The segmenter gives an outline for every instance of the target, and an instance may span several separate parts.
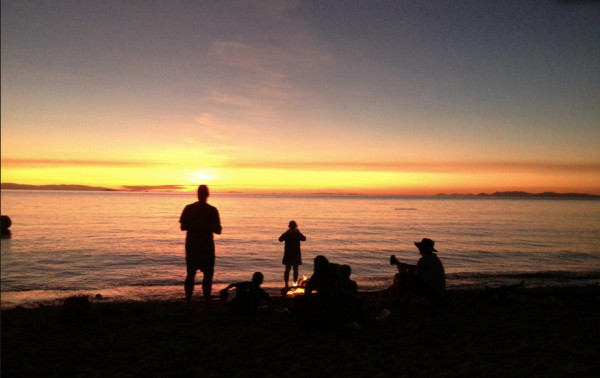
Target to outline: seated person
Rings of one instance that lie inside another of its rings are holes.
[[[305,287],[305,295],[312,295],[314,290],[318,295],[327,297],[335,295],[335,289],[338,278],[338,265],[330,263],[325,256],[320,255],[314,258],[314,273],[308,280]]]
[[[441,261],[434,252],[438,252],[434,247],[434,241],[425,237],[421,242],[414,242],[422,257],[418,261],[417,265],[413,265],[399,262],[393,254],[390,259],[390,264],[397,266],[399,272],[394,279],[393,289],[397,295],[396,302],[403,303],[418,298],[436,302],[444,299],[446,286],[445,281],[445,273],[443,265]]]
[[[221,291],[221,298],[228,308],[233,314],[246,315],[252,315],[257,313],[261,301],[270,299],[268,295],[260,286],[263,282],[264,278],[262,272],[254,272],[251,282],[232,283]],[[230,292],[233,287],[235,290]]]
[[[356,282],[350,278],[351,274],[351,267],[348,265],[340,265],[339,272],[340,278],[338,284],[338,288],[341,299],[340,307],[341,317],[347,320],[360,322],[362,319],[361,308],[361,302],[358,296],[358,287]]]
[[[339,273],[338,271],[339,265],[330,263],[325,256],[320,255],[314,258],[314,272],[307,282],[305,288],[305,292],[301,299],[301,303],[302,315],[306,323],[315,326],[321,326],[329,324],[334,320],[336,313],[339,309],[340,298],[338,289]]]
[[[356,282],[350,278],[351,274],[351,267],[348,265],[341,265],[339,269],[340,280],[339,281],[339,287],[340,293],[342,298],[358,298],[358,288]]]

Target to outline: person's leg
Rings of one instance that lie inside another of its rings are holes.
[[[415,276],[411,283],[410,291],[411,297],[418,301],[421,304],[431,304],[435,302],[436,296],[425,283]]]
[[[298,265],[293,265],[293,276],[294,282],[298,282]]]
[[[214,268],[210,267],[212,268],[206,269],[205,270],[203,275],[204,275],[202,284],[203,294],[206,308],[207,306],[207,309],[210,305],[212,286],[213,275],[214,273]]]
[[[190,268],[188,268],[184,286],[186,298],[186,303],[188,307],[189,308],[191,301],[192,296],[194,289],[195,283],[196,269]]]
[[[395,278],[397,284],[396,303],[406,303],[409,298],[411,288],[411,284],[413,277],[413,273],[403,270],[405,271],[399,269],[399,272]]]
[[[286,265],[285,268],[284,275],[285,287],[288,288],[289,286],[289,274],[291,269],[291,265]]]

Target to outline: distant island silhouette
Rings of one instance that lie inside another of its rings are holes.
[[[452,197],[450,196],[473,197],[488,197],[511,198],[567,198],[590,199],[600,199],[600,195],[596,195],[584,193],[560,193],[552,192],[532,193],[521,191],[505,191],[501,192],[495,192],[491,194],[484,193],[474,194],[447,194],[441,193],[436,196],[445,196]]]
[[[46,190],[69,191],[112,191],[135,192],[162,192],[177,191],[186,187],[179,185],[167,185],[145,186],[122,186],[118,189],[111,188],[80,185],[65,184],[57,185],[28,185],[12,183],[1,183],[1,189],[24,190]]]
[[[124,191],[128,192],[133,191],[151,191],[156,190],[165,191],[181,189],[181,186],[177,185],[149,186],[123,186],[122,189],[115,189],[82,185],[70,185],[66,184],[58,185],[28,185],[12,183],[0,183],[0,189],[25,190],[47,190],[70,191]],[[538,198],[561,199],[600,199],[600,195],[589,194],[585,193],[558,193],[554,192],[532,193],[521,191],[499,191],[490,194],[486,193],[481,193],[477,194],[469,193],[464,194],[456,193],[449,194],[441,193],[434,195],[436,197],[455,197],[510,198]],[[360,196],[360,193],[354,193],[355,196]],[[230,193],[244,193],[242,192],[227,192]],[[317,193],[324,195],[329,193]],[[286,195],[291,193],[282,193]]]

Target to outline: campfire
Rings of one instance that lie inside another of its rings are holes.
[[[294,282],[293,286],[289,288],[285,295],[288,297],[294,297],[303,295],[305,292],[305,287],[308,280],[305,276],[302,279],[297,282]]]

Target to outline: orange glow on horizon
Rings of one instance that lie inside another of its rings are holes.
[[[352,170],[350,165],[340,170],[331,169],[319,170],[318,167],[294,167],[290,169],[271,167],[265,168],[247,167],[243,168],[229,167],[186,168],[167,165],[147,166],[91,166],[83,164],[69,166],[65,164],[41,166],[15,165],[3,159],[2,182],[32,185],[84,185],[121,190],[164,191],[194,191],[200,183],[208,185],[213,192],[276,193],[318,193],[384,195],[417,195],[493,193],[497,191],[558,192],[600,194],[600,175],[595,175],[586,170],[580,171],[547,168],[539,171],[518,168],[511,170],[504,166],[499,170],[493,167],[487,170],[480,164],[470,169],[467,164],[460,169],[449,165],[445,171],[440,166],[434,170],[369,170],[363,166],[361,170]]]

